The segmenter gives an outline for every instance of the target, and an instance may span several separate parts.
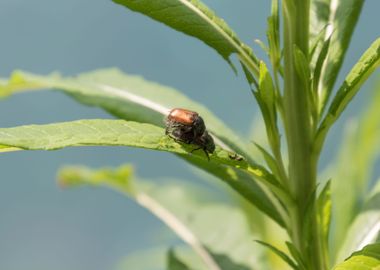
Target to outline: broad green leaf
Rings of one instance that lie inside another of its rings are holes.
[[[327,58],[323,66],[321,75],[320,92],[324,92],[322,104],[325,106],[332,90],[343,62],[344,57],[350,43],[351,38],[362,8],[364,0],[311,0],[311,18],[310,16],[311,26],[310,30],[312,39],[317,37],[320,32],[327,26],[324,41],[325,43],[331,35],[331,42]]]
[[[300,269],[299,268],[295,262],[284,252],[280,250],[272,245],[269,244],[265,242],[256,240],[256,242],[257,242],[262,245],[268,248],[278,256],[289,265],[292,269],[296,270]]]
[[[318,130],[316,137],[316,141],[317,147],[321,147],[328,131],[333,124],[340,116],[346,107],[357,93],[360,89],[360,88],[370,75],[377,69],[380,64],[380,38],[378,38],[362,56],[349,73],[346,78],[341,87],[340,87],[329,108],[327,114],[323,120]]]
[[[0,85],[0,93],[7,94],[44,88],[53,88],[64,92],[82,103],[87,105],[100,107],[121,118],[138,122],[148,123],[159,126],[164,126],[164,118],[172,108],[181,107],[197,111],[205,121],[207,127],[213,135],[217,137],[221,143],[230,147],[241,154],[245,154],[245,145],[239,137],[220,120],[204,106],[193,101],[176,90],[172,88],[148,81],[139,76],[128,75],[117,69],[104,69],[96,71],[82,74],[75,77],[71,77],[63,78],[56,74],[45,76],[40,76],[20,71],[14,72],[12,76],[6,84]]]
[[[339,251],[336,261],[340,261],[347,257],[351,253],[362,248],[367,245],[375,242],[380,233],[380,192],[377,192],[371,197],[365,205],[363,209],[355,219],[351,225],[346,235],[345,240],[342,246]]]
[[[354,253],[345,261],[339,264],[332,269],[335,270],[376,270],[380,269],[380,244],[375,244],[369,245],[364,248],[360,251]]]
[[[253,54],[251,49],[240,41],[237,36],[229,26],[211,10],[199,0],[164,0],[160,1],[150,0],[143,0],[139,1],[129,0],[113,0],[114,2],[124,6],[134,11],[142,13],[152,18],[188,35],[198,38],[214,49],[226,60],[230,63],[229,56],[233,53],[237,53],[245,65],[253,71],[258,72],[258,60]]]
[[[232,261],[238,265],[245,265],[253,268],[257,263],[259,255],[252,240],[253,236],[242,210],[238,208],[219,201],[213,200],[213,193],[202,186],[197,186],[193,183],[170,182],[138,180],[131,178],[129,173],[125,173],[128,169],[122,168],[113,170],[109,169],[92,170],[84,167],[68,167],[61,170],[58,177],[62,186],[94,185],[110,187],[129,196],[142,206],[148,209],[168,226],[204,260],[209,267],[204,269],[214,269],[229,270],[218,255],[228,256],[230,262]],[[119,169],[125,172],[124,180],[120,176]],[[218,268],[213,266],[212,261],[216,262]]]

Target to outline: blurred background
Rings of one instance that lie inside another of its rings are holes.
[[[109,0],[68,0],[64,1],[38,0],[0,0],[0,77],[8,77],[13,70],[19,69],[42,74],[58,71],[65,75],[72,75],[104,67],[117,67],[130,74],[141,74],[147,79],[176,88],[195,100],[206,105],[242,136],[249,136],[253,120],[257,117],[257,106],[242,75],[235,76],[224,60],[214,51],[195,39],[188,37],[137,13],[133,13]],[[81,188],[72,190],[61,190],[56,184],[55,178],[58,168],[66,164],[84,164],[92,167],[115,166],[125,163],[135,164],[137,175],[147,178],[178,177],[191,180],[198,177],[188,166],[174,156],[166,153],[118,147],[86,147],[47,152],[40,151],[7,153],[0,156],[0,269],[15,270],[21,269],[90,270],[110,269],[125,256],[141,249],[161,245],[162,235],[170,234],[162,223],[124,197],[106,189]],[[44,91],[17,95],[0,101],[0,127],[8,127],[26,124],[39,124],[87,118],[112,118],[108,114],[96,108],[84,107],[59,92]],[[255,39],[265,40],[266,18],[270,8],[270,0],[247,1],[213,0],[203,1],[223,17],[245,42],[252,46]],[[365,4],[341,74],[345,74],[376,37],[380,36],[378,17],[380,1],[368,0]],[[370,97],[369,91],[363,90],[328,138],[327,147],[330,152],[324,153],[321,166],[327,163],[339,139],[343,121],[357,114]],[[368,90],[375,83],[374,76],[364,87]],[[255,51],[260,57],[264,56],[259,46],[254,45]]]

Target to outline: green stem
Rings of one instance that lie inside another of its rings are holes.
[[[295,201],[289,208],[289,212],[291,221],[290,236],[293,243],[303,256],[310,269],[317,270],[324,270],[324,261],[322,247],[320,241],[315,200],[315,193],[318,157],[314,155],[312,149],[314,132],[310,114],[310,107],[309,96],[311,93],[306,89],[301,77],[296,71],[294,52],[295,45],[306,55],[308,55],[309,33],[309,14],[310,0],[284,0],[283,5],[284,31],[284,96],[285,128],[288,147],[289,163],[289,188]]]

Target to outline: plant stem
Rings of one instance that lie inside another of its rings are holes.
[[[291,221],[290,236],[294,245],[303,256],[309,269],[318,270],[324,270],[323,253],[321,249],[317,218],[317,214],[315,202],[316,198],[315,192],[318,156],[313,155],[312,148],[312,136],[314,132],[310,113],[312,104],[309,103],[309,93],[296,69],[294,53],[294,47],[296,46],[306,55],[308,55],[309,33],[309,14],[310,0],[283,0],[283,7],[284,29],[284,96],[285,128],[288,146],[289,164],[289,188],[295,201],[289,208],[290,217]]]

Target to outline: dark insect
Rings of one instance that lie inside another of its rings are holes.
[[[201,149],[204,151],[209,160],[209,153],[213,153],[215,150],[215,145],[213,139],[207,131],[203,120],[198,113],[184,109],[176,108],[171,110],[165,121],[166,127],[165,133],[172,138],[177,141],[188,144],[192,144],[198,146],[198,148],[192,150],[191,152]]]

